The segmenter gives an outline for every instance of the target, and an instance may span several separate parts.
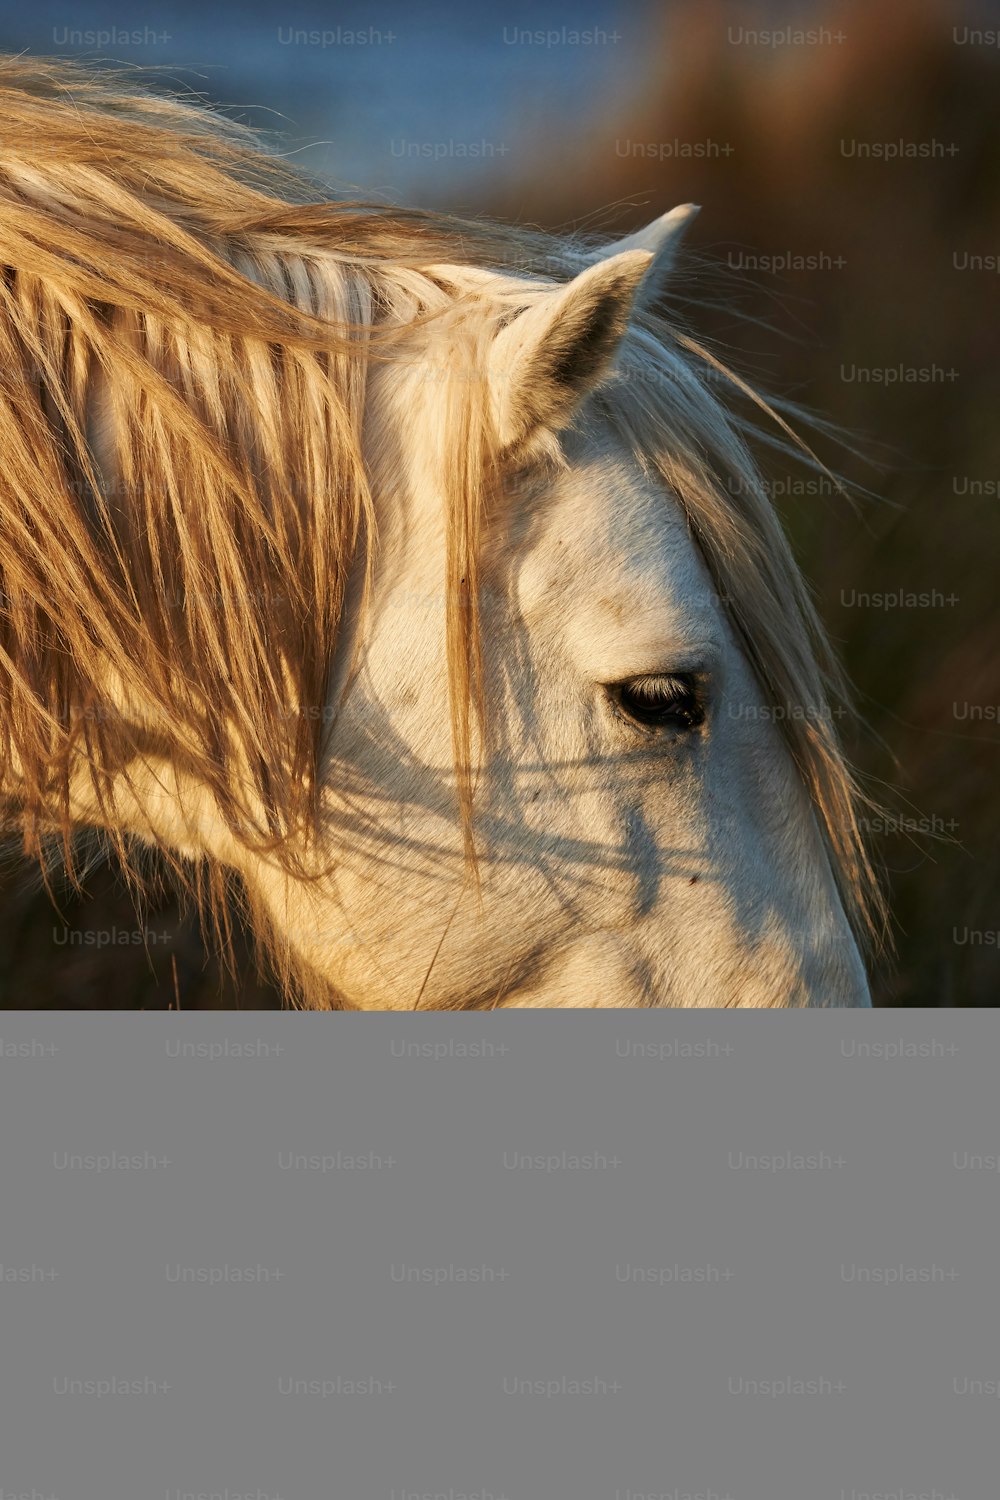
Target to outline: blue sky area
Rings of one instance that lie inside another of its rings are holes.
[[[416,5],[390,0],[364,4],[270,3],[155,4],[139,8],[125,0],[102,0],[98,6],[43,1],[0,25],[2,50],[108,59],[152,68],[234,107],[255,124],[279,130],[306,165],[341,184],[390,201],[446,207],[454,199],[474,208],[543,152],[553,153],[582,122],[622,101],[655,59],[648,57],[650,9],[632,0],[587,7],[574,2],[477,8],[454,5]],[[546,33],[544,41],[527,41],[522,33]],[[574,33],[590,31],[592,39],[574,40]]]

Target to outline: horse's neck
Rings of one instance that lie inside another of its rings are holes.
[[[74,826],[96,828],[105,832],[132,835],[191,859],[209,857],[231,861],[235,850],[234,840],[207,793],[167,759],[153,755],[132,761],[113,778],[109,792],[99,794],[87,766],[78,766],[70,779],[70,815]]]

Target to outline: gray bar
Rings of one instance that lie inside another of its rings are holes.
[[[996,1493],[995,1438],[1000,1399],[995,1282],[1000,1173],[994,1016],[987,1011],[503,1013],[484,1014],[5,1014],[0,1029],[0,1328],[0,1500],[183,1500],[191,1495],[276,1500],[490,1500],[684,1500],[861,1500],[870,1495],[985,1500]]]

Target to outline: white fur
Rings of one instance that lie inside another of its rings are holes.
[[[855,1005],[868,1003],[864,977],[808,800],[773,722],[739,715],[764,704],[677,512],[596,433],[580,441],[574,464],[536,508],[498,536],[486,584],[497,604],[486,624],[491,740],[476,795],[481,890],[466,882],[453,792],[439,584],[442,537],[433,495],[411,493],[411,526],[384,555],[376,606],[362,645],[360,671],[340,710],[329,752],[328,828],[339,874],[327,891],[326,928],[345,941],[313,943],[315,959],[354,1004],[372,1008],[456,1005],[593,1006]],[[698,743],[652,744],[609,713],[601,686],[634,673],[675,669],[696,659],[711,665],[716,696],[710,730]],[[316,917],[292,884],[265,880],[260,889],[303,939]]]
[[[163,839],[234,863],[286,943],[347,1005],[371,1009],[430,1007],[842,1006],[870,1004],[864,974],[809,799],[676,503],[625,454],[588,393],[597,382],[591,370],[572,393],[534,389],[543,357],[562,339],[568,359],[596,292],[620,297],[623,324],[645,265],[658,283],[670,249],[662,221],[657,242],[629,244],[566,288],[454,270],[473,298],[451,319],[432,320],[412,335],[409,360],[374,367],[369,378],[367,441],[379,527],[371,607],[362,615],[356,588],[327,707],[332,724],[323,770],[323,852],[331,873],[310,884],[233,845],[198,791],[166,775],[153,826]],[[483,551],[483,623],[487,722],[474,798],[478,884],[464,862],[449,728],[443,587],[445,534],[437,467],[444,462],[440,381],[426,377],[466,359],[468,324],[527,307],[498,334],[492,391],[501,446],[523,441],[525,465],[493,505]],[[633,676],[695,669],[707,673],[711,706],[706,729],[686,735],[648,735],[614,714],[605,687]],[[560,466],[544,465],[562,429]],[[684,227],[687,210],[665,227]]]

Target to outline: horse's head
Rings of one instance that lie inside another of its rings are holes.
[[[228,869],[242,875],[259,932],[316,1003],[368,1007],[866,1004],[868,995],[851,925],[863,930],[868,870],[824,684],[837,675],[747,446],[754,424],[728,396],[752,394],[654,311],[688,208],[605,250],[437,217],[307,201],[301,183],[243,132],[185,105],[121,92],[121,81],[62,64],[5,59],[0,69],[4,138],[0,158],[0,808],[32,852],[86,824],[155,841],[169,856],[206,861],[218,895]]]
[[[371,377],[365,427],[378,526],[372,591],[333,677],[323,775],[325,845],[335,872],[306,898],[293,883],[262,883],[277,921],[348,1002],[365,1007],[867,1005],[867,983],[833,867],[850,891],[847,782],[810,644],[810,607],[739,434],[707,389],[711,368],[657,336],[643,309],[660,290],[688,210],[679,210],[559,284],[437,267],[439,298]],[[463,487],[480,483],[485,496],[479,521],[463,512]],[[459,815],[464,783],[471,805],[471,850]],[[468,738],[454,730],[471,700]],[[470,451],[486,453],[470,478]]]

